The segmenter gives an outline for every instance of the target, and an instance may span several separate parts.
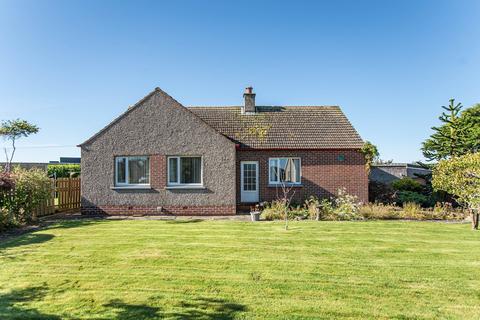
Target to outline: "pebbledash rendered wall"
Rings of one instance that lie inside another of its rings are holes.
[[[82,214],[113,214],[117,215],[148,214],[205,215],[232,215],[236,213],[236,204],[235,159],[236,155],[235,144],[217,132],[160,89],[156,89],[110,125],[81,145],[82,167],[82,183],[81,188]],[[202,156],[204,189],[166,189],[167,175],[167,158],[170,155]],[[131,155],[150,155],[150,189],[116,189],[114,183],[114,156],[128,156]]]
[[[348,149],[342,150],[328,150],[330,149],[319,150],[247,150],[238,149],[237,154],[237,190],[240,190],[240,165],[241,161],[259,161],[259,197],[260,201],[271,201],[283,194],[281,187],[269,185],[268,166],[269,158],[280,157],[301,157],[301,185],[297,187],[293,187],[291,192],[294,192],[293,201],[298,202],[302,202],[311,195],[319,197],[329,197],[334,196],[339,188],[345,188],[348,194],[357,196],[359,201],[366,203],[368,200],[368,177],[365,168],[365,157],[357,150]],[[238,192],[237,200],[240,204],[240,192]]]

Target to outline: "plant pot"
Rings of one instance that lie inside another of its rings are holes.
[[[253,211],[251,212],[250,213],[252,222],[253,221],[259,221],[260,219],[260,212],[258,211]]]

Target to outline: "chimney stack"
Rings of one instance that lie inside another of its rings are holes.
[[[242,108],[242,113],[245,114],[252,114],[256,112],[255,99],[255,93],[253,93],[253,87],[248,87],[245,89],[244,96],[244,105]]]

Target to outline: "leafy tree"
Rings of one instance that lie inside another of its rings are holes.
[[[466,129],[466,138],[467,150],[470,152],[480,152],[480,104],[477,104],[465,110],[461,113],[460,122]]]
[[[423,154],[429,161],[447,159],[455,156],[459,156],[480,150],[480,107],[476,106],[461,112],[462,106],[461,102],[456,104],[454,99],[450,99],[450,105],[441,107],[445,110],[439,118],[443,124],[438,127],[431,127],[434,132],[423,144],[422,149]]]
[[[405,191],[420,192],[423,190],[423,186],[417,181],[409,177],[403,177],[402,179],[396,180],[392,182],[392,186],[394,190],[401,191]]]
[[[19,138],[24,137],[37,133],[40,129],[35,125],[30,123],[24,120],[18,119],[14,120],[10,120],[2,121],[0,128],[0,136],[7,140],[11,141],[12,145],[12,151],[9,157],[6,147],[4,149],[6,157],[6,162],[5,171],[10,173],[10,169],[16,149],[15,143]]]
[[[433,170],[433,177],[432,184],[435,190],[442,190],[454,195],[459,203],[463,204],[472,213],[472,229],[478,229],[479,221],[480,199],[480,153],[475,153],[440,161]]]
[[[61,178],[68,178],[77,176],[80,174],[81,168],[80,164],[49,164],[47,167],[48,176],[50,177]]]
[[[362,154],[365,156],[366,164],[366,169],[368,175],[370,172],[372,163],[378,159],[379,155],[378,149],[375,145],[368,141],[366,141],[363,146],[361,150]]]

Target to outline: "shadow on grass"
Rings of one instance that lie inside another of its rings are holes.
[[[113,319],[118,320],[148,320],[169,318],[167,319],[188,320],[198,319],[209,320],[230,320],[234,319],[236,314],[245,311],[246,307],[242,305],[228,302],[222,299],[199,298],[183,302],[174,308],[181,311],[169,312],[162,312],[161,308],[146,305],[136,304],[129,304],[117,299],[103,305],[105,307],[113,309],[116,315]]]
[[[246,307],[240,304],[229,302],[223,299],[203,298],[197,298],[185,302],[181,302],[177,305],[171,306],[176,311],[166,312],[162,312],[161,308],[144,304],[129,304],[119,299],[115,299],[103,305],[109,315],[114,314],[114,316],[109,316],[110,319],[121,320],[144,320],[163,319],[165,318],[178,320],[183,319],[190,320],[194,319],[215,320],[233,320],[238,313],[246,311]],[[0,294],[0,319],[19,319],[58,320],[68,316],[63,313],[58,315],[45,313],[35,308],[29,306],[29,304],[43,300],[49,291],[48,286],[44,283],[43,285],[21,289],[16,289],[9,292]]]
[[[27,245],[43,243],[50,240],[54,238],[54,235],[50,234],[36,233],[27,233],[29,234],[24,234],[20,236],[6,240],[5,242],[0,242],[0,252],[1,252],[5,249],[12,247],[17,247]]]
[[[159,307],[154,307],[145,305],[133,304],[128,304],[118,299],[109,301],[109,303],[102,305],[105,307],[110,308],[115,310],[116,314],[114,319],[119,320],[136,320],[159,319],[161,318],[160,309]]]
[[[196,298],[180,304],[181,310],[167,315],[175,319],[188,319],[186,320],[195,319],[222,320],[230,320],[235,318],[236,314],[246,311],[246,307],[240,304],[229,302],[223,299],[205,298]]]
[[[61,317],[54,315],[40,312],[39,310],[26,306],[26,304],[35,301],[42,300],[47,292],[46,286],[40,286],[36,287],[29,287],[29,288],[13,290],[8,293],[0,294],[0,319],[40,319],[38,320],[47,319],[52,320],[61,319]]]
[[[27,230],[17,229],[19,230],[11,230],[5,235],[0,239],[0,253],[5,249],[13,247],[17,247],[25,245],[36,244],[43,243],[52,239],[55,237],[53,234],[39,233],[35,232],[41,230],[66,229],[75,228],[102,223],[105,223],[109,221],[98,219],[81,219],[77,220],[61,220],[51,224],[52,225],[43,226]]]

